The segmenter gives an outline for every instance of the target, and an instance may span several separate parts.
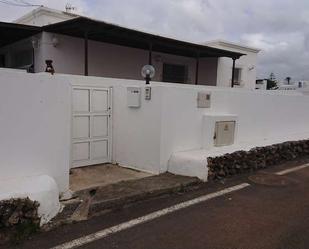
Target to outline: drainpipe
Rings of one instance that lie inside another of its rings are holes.
[[[235,58],[232,58],[233,60],[232,75],[231,87],[233,88],[235,83],[235,63],[237,58],[233,57]]]

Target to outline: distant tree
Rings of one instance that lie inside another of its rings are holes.
[[[267,79],[267,90],[269,90],[276,89],[277,87],[277,82],[275,74],[272,72],[269,77],[269,79]]]
[[[269,80],[273,81],[277,81],[276,78],[275,74],[272,72],[271,73],[269,77]]]
[[[291,77],[286,77],[287,84],[290,85]]]

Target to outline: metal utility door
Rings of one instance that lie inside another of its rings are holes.
[[[218,121],[220,122],[216,122],[215,139],[215,146],[219,147],[221,146],[225,146],[232,145],[234,142],[235,127],[236,123],[235,121]]]
[[[72,168],[109,162],[111,162],[111,116],[112,112],[111,105],[111,89],[107,88],[87,87],[73,87],[72,122]]]

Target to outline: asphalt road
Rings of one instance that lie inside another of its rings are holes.
[[[214,249],[295,249],[309,248],[309,167],[287,174],[283,179],[275,177],[271,180],[272,177],[262,184],[252,182],[245,176],[222,183],[208,184],[203,189],[170,197],[163,197],[140,203],[122,210],[94,218],[88,221],[68,226],[61,227],[54,231],[40,234],[21,245],[14,248],[50,248],[72,240],[164,208],[185,201],[232,186],[245,182],[250,183],[250,186],[241,190],[203,202],[161,217],[151,221],[111,235],[80,247],[84,249],[96,248],[105,249],[115,248],[120,249],[203,249],[207,248]],[[280,168],[275,168],[270,171],[278,171]]]

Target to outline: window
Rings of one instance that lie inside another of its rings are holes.
[[[184,65],[168,64],[164,63],[163,66],[163,77],[162,81],[165,82],[184,83],[187,81],[188,69],[186,65]]]
[[[242,69],[240,68],[235,68],[234,73],[234,84],[236,85],[240,85],[241,83],[241,79]]]

